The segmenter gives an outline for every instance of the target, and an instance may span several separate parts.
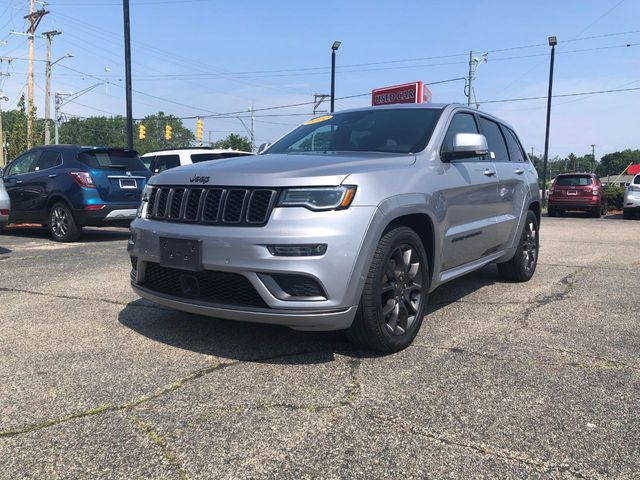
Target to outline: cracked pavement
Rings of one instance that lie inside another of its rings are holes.
[[[503,283],[493,265],[443,286],[430,296],[430,311],[412,348],[386,357],[355,349],[338,333],[301,333],[279,327],[218,320],[172,311],[137,298],[128,285],[130,264],[126,252],[126,229],[89,229],[77,244],[55,244],[39,228],[0,233],[0,479],[125,478],[180,479],[287,478],[638,478],[640,470],[640,336],[638,332],[638,257],[630,251],[640,237],[640,221],[576,218],[542,219],[540,262],[535,276],[528,284]]]

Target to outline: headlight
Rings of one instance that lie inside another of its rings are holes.
[[[281,195],[277,206],[282,207],[304,207],[315,211],[322,210],[345,209],[349,207],[353,200],[356,190],[356,186],[340,186],[338,187],[325,187],[295,188],[284,190]]]
[[[628,186],[628,191],[631,192],[640,191],[640,187],[636,187],[632,185]]]
[[[148,203],[150,195],[150,193],[153,187],[146,185],[143,191],[141,199],[141,202],[137,210],[137,218],[142,218],[140,217],[146,216],[146,207]]]

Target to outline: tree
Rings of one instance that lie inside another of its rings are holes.
[[[248,138],[240,135],[231,133],[226,138],[213,143],[212,145],[214,148],[239,150],[248,152],[251,151],[251,144]]]
[[[611,175],[618,175],[623,173],[629,164],[640,164],[640,150],[624,149],[626,150],[611,153],[604,155],[601,159],[596,172],[599,176],[604,177]]]
[[[183,126],[182,120],[171,115],[165,115],[162,111],[155,114],[149,115],[140,121],[134,123],[134,149],[143,154],[148,152],[171,148],[181,148],[190,146],[194,139],[193,131]],[[62,124],[60,128],[60,143],[100,146],[107,146],[124,148],[126,144],[126,118],[122,116],[108,117],[101,116],[83,119],[79,118],[73,118]],[[140,123],[146,127],[146,139],[138,139],[138,130]],[[172,140],[165,140],[165,125],[170,125],[172,129]]]

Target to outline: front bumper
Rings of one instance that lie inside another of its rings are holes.
[[[141,296],[159,304],[193,313],[228,319],[277,324],[303,330],[335,330],[349,327],[353,321],[364,279],[356,267],[365,236],[376,211],[376,207],[352,207],[343,211],[312,212],[302,208],[275,208],[267,225],[263,227],[212,226],[137,219],[131,224],[132,236],[128,249],[131,256],[137,258],[137,267],[132,278],[133,289]],[[186,298],[179,291],[174,295],[145,288],[145,275],[146,263],[160,263],[160,237],[200,240],[202,245],[202,266],[205,271],[232,272],[244,276],[263,300],[267,308],[259,308],[241,305],[230,305],[226,302],[214,303]],[[277,274],[302,275],[313,279],[320,285],[325,295],[321,298],[283,298],[264,277]],[[303,257],[275,256],[269,252],[267,245],[294,245],[322,243],[328,245],[324,255]]]

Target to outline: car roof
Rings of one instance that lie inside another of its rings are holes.
[[[105,150],[122,151],[133,152],[138,153],[134,150],[130,150],[123,148],[119,147],[99,146],[84,146],[73,144],[58,144],[56,145],[44,145],[36,146],[31,149],[36,150],[58,150],[73,152],[77,153],[82,152],[96,150]]]

